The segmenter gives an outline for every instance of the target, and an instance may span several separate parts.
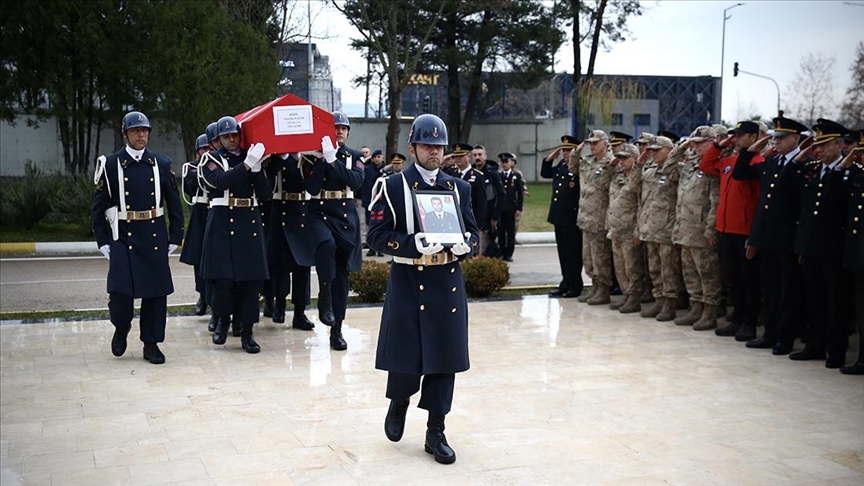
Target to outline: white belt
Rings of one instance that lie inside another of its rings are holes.
[[[458,260],[451,252],[447,251],[445,252],[441,252],[430,255],[425,255],[415,259],[412,258],[393,256],[393,263],[419,266],[424,265],[429,266],[450,264]]]
[[[163,216],[164,212],[163,208],[154,209],[143,211],[118,211],[118,219],[126,221],[143,220],[148,220]]]
[[[214,198],[210,200],[210,207],[218,206],[237,207],[258,207],[257,198],[244,198],[222,197],[218,198]]]
[[[207,196],[193,196],[192,201],[193,204],[208,204],[209,202],[209,197]]]

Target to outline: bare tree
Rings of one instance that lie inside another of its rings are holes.
[[[812,53],[808,53],[800,60],[800,69],[790,86],[788,91],[792,97],[792,110],[796,117],[808,126],[814,124],[819,117],[831,117],[833,113],[834,68],[836,61],[835,57]]]
[[[845,99],[841,106],[840,122],[848,128],[856,130],[864,129],[864,42],[859,42],[857,46],[856,57],[850,67],[852,78],[849,86],[847,90]]]

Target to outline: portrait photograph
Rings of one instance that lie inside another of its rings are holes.
[[[450,245],[464,241],[464,226],[455,195],[452,191],[415,191],[415,211],[420,222],[421,231],[426,233],[426,242],[431,243],[440,243],[444,245]]]

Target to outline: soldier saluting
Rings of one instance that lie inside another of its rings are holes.
[[[110,319],[115,328],[111,345],[112,353],[119,357],[125,353],[132,320],[134,298],[141,298],[140,339],[144,344],[143,358],[154,364],[165,363],[165,357],[158,346],[165,338],[167,297],[174,289],[167,257],[181,244],[183,233],[183,214],[175,178],[170,159],[147,149],[151,127],[148,119],[142,112],[134,111],[124,116],[121,129],[127,145],[113,155],[98,157],[95,176],[96,190],[93,201],[91,217],[93,228],[100,250],[109,260],[108,285]],[[170,223],[170,234],[164,218],[166,206]]]

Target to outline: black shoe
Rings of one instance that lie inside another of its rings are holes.
[[[581,295],[581,291],[577,292],[573,291],[574,290],[569,290],[560,295],[560,297],[565,298],[577,298]]]
[[[218,317],[215,315],[211,315],[210,321],[208,323],[208,331],[210,332],[214,332],[218,323]]]
[[[212,337],[212,342],[217,345],[224,345],[227,340],[227,336],[231,322],[230,317],[219,317],[218,321]]]
[[[503,257],[503,260],[507,262],[513,262],[513,258],[508,256],[509,257]]]
[[[745,324],[739,330],[735,335],[735,340],[739,342],[745,342],[750,341],[755,339],[757,334],[755,327],[751,325]]]
[[[853,365],[848,367],[841,367],[840,370],[841,373],[849,375],[864,375],[864,360],[860,360]]]
[[[199,294],[199,298],[195,305],[194,314],[198,316],[202,316],[206,314],[207,309],[207,305],[204,299],[203,295]]]
[[[746,345],[747,348],[760,349],[765,349],[774,348],[778,341],[773,337],[767,334],[766,334],[758,339],[752,340],[747,342]]]
[[[254,339],[251,331],[241,335],[241,345],[243,350],[250,354],[255,354],[260,352],[260,347]]]
[[[342,321],[338,321],[333,324],[330,330],[330,344],[331,348],[338,351],[342,351],[347,349],[347,344],[342,335],[341,329],[342,327]]]
[[[367,257],[373,257],[377,255],[376,251],[371,249],[370,248],[366,254]]]
[[[742,327],[742,325],[737,323],[733,322],[725,326],[715,329],[715,334],[719,336],[729,337],[730,336],[735,336],[739,331]]]
[[[275,323],[285,323],[285,303],[284,299],[280,301],[277,300],[273,309],[272,320]]]
[[[826,368],[833,369],[837,369],[845,367],[845,356],[843,356],[838,358],[830,357],[829,356],[825,363]]]
[[[564,295],[567,291],[558,288],[548,292],[548,296],[551,297],[560,297]]]
[[[116,357],[122,356],[125,352],[127,348],[127,338],[132,326],[122,328],[116,327],[112,338],[111,347],[112,354]]]
[[[804,350],[794,353],[790,354],[789,357],[792,360],[800,361],[815,360],[825,360],[826,358],[824,350],[819,351],[817,350],[809,349],[805,346]]]
[[[384,428],[386,437],[391,441],[396,442],[400,441],[403,435],[406,416],[409,405],[409,400],[398,401],[392,399],[385,419]]]
[[[240,337],[242,333],[242,328],[241,324],[237,321],[235,316],[232,316],[231,321],[231,328],[233,337]]]
[[[264,298],[263,315],[265,317],[273,317],[274,307],[273,299],[271,298]]]
[[[292,320],[292,327],[298,329],[306,331],[310,331],[314,329],[314,324],[304,315],[295,315]]]
[[[331,282],[319,282],[319,292],[317,305],[319,316],[319,320],[324,324],[331,327],[335,322],[335,316],[332,309]]]
[[[158,347],[157,343],[145,343],[143,349],[143,358],[153,364],[163,364],[165,361],[165,356]]]
[[[778,356],[787,355],[791,353],[793,349],[793,342],[789,341],[783,341],[781,340],[776,343],[772,350],[772,354]]]
[[[444,424],[444,416],[430,412],[427,427],[426,437],[424,447],[425,452],[434,455],[436,462],[443,464],[450,464],[456,461],[455,453],[448,443],[444,434],[445,425]]]

